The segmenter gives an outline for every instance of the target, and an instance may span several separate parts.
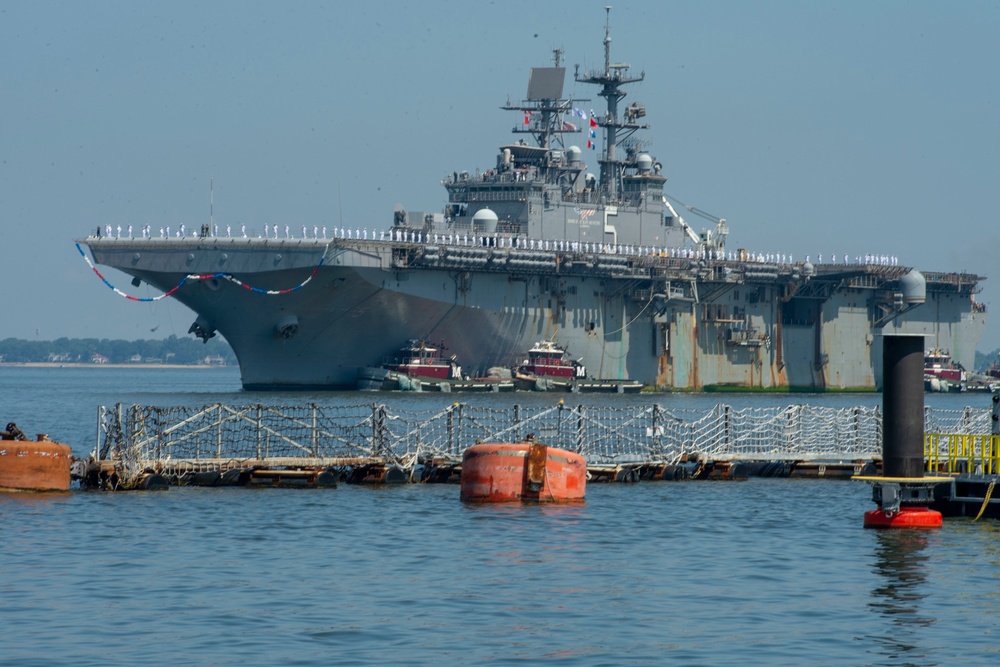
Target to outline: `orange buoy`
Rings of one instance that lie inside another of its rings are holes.
[[[14,438],[22,435],[11,422],[0,440],[0,492],[17,491],[68,491],[70,484],[70,471],[72,451],[68,445],[48,441],[46,434],[39,434],[37,442]]]
[[[898,512],[887,514],[881,509],[864,512],[864,528],[940,528],[943,524],[943,518],[941,513],[923,506],[901,506]]]
[[[562,502],[583,501],[585,494],[587,468],[584,458],[576,453],[534,442],[529,435],[523,443],[476,444],[466,449],[463,455],[461,478],[461,500],[478,502],[506,502],[524,500],[542,502]]]

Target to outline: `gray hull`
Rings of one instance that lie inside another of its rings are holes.
[[[201,329],[222,333],[239,359],[243,385],[249,389],[355,388],[359,366],[377,366],[410,338],[441,342],[469,376],[485,375],[487,368],[515,365],[538,340],[556,340],[585,365],[595,379],[630,379],[664,389],[746,388],[871,389],[880,385],[882,330],[927,334],[929,345],[949,350],[957,361],[970,368],[986,316],[970,299],[977,281],[958,274],[928,274],[926,302],[907,310],[895,300],[905,268],[823,265],[807,276],[802,265],[679,259],[646,254],[632,256],[433,245],[387,241],[232,239],[86,239],[97,263],[112,266],[166,291],[191,275],[216,276],[198,280],[189,278],[174,296],[197,313]],[[901,311],[883,327],[875,325],[894,307]],[[313,275],[302,288],[282,294],[269,294],[299,285]]]

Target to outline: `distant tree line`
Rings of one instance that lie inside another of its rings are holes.
[[[218,338],[212,338],[206,344],[194,338],[182,338],[172,335],[164,339],[126,341],[118,339],[70,338],[61,338],[51,341],[36,341],[12,338],[0,340],[0,358],[7,363],[59,362],[68,363],[93,363],[97,360],[115,364],[136,363],[203,364],[208,359],[209,363],[235,365],[237,361],[229,345]]]

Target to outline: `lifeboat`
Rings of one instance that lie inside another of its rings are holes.
[[[535,442],[529,435],[522,443],[510,443],[476,444],[466,449],[463,455],[461,478],[461,499],[465,501],[492,503],[518,501],[553,502],[571,502],[584,500],[587,470],[584,458],[576,453]]]
[[[70,484],[70,470],[72,459],[72,451],[69,446],[51,441],[45,434],[39,434],[36,441],[29,441],[12,421],[0,435],[0,492],[21,491],[68,491]]]

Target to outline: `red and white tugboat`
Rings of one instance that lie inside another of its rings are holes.
[[[415,378],[425,378],[435,380],[456,380],[461,379],[461,368],[456,362],[454,356],[446,359],[442,356],[443,346],[434,346],[423,340],[412,339],[400,349],[396,357],[383,364],[386,369]]]
[[[434,345],[419,339],[412,339],[400,349],[395,357],[387,358],[379,368],[360,368],[358,374],[358,388],[372,390],[399,390],[457,392],[485,392],[514,391],[513,380],[496,377],[465,379],[454,355],[447,358],[443,356],[444,345]]]
[[[580,361],[570,358],[566,349],[551,341],[543,341],[535,344],[528,352],[528,357],[515,370],[515,380],[518,389],[540,391],[554,391],[620,393],[635,393],[641,391],[643,385],[638,381],[619,379],[595,380],[587,378],[586,368]]]
[[[580,361],[569,358],[566,350],[551,341],[542,341],[535,344],[528,352],[528,357],[516,368],[516,379],[518,388],[528,390],[558,390],[571,391],[576,381],[586,379],[586,368]]]
[[[925,353],[925,362],[924,371],[925,389],[929,391],[964,391],[967,378],[964,368],[959,364],[954,363],[950,354],[937,348]]]

